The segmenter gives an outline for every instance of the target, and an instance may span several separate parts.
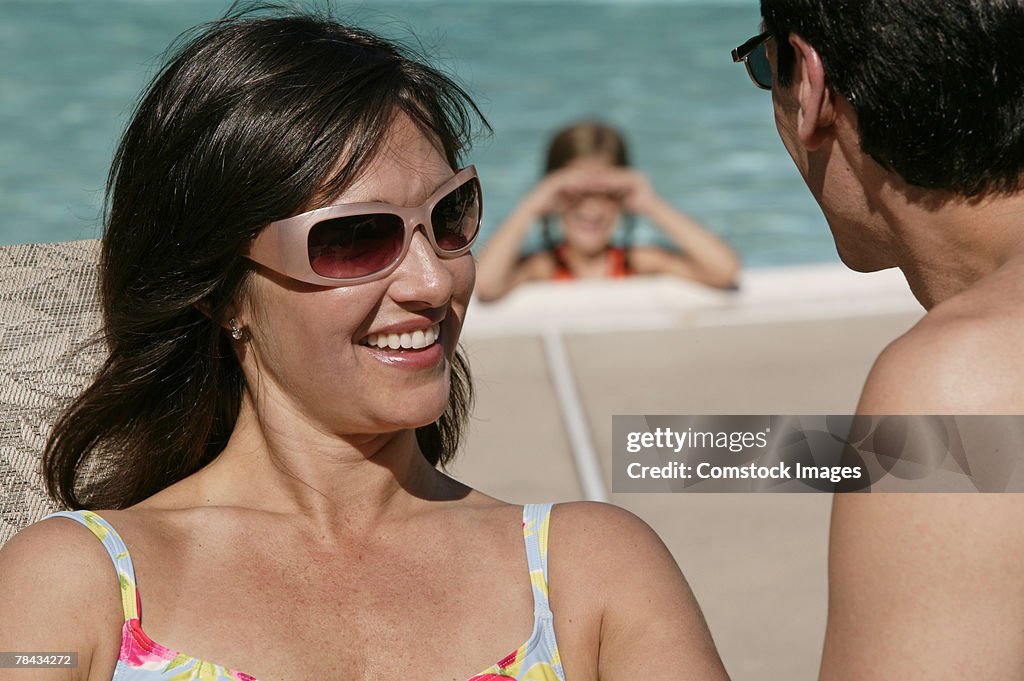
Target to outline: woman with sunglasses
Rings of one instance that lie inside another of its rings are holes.
[[[670,274],[718,288],[734,288],[740,267],[739,258],[727,244],[659,196],[646,176],[629,166],[626,142],[617,130],[599,122],[583,121],[571,125],[555,134],[549,146],[544,177],[524,198],[490,238],[481,256],[477,292],[481,300],[497,300],[525,281],[620,277],[636,274]],[[631,246],[636,215],[642,216],[668,236],[679,251],[670,251],[654,246]],[[542,223],[545,249],[524,257],[520,255],[525,240],[536,222]],[[625,229],[620,245],[615,245],[612,238],[621,225]],[[555,217],[560,227],[561,239],[556,239],[553,227]]]
[[[664,546],[641,521],[611,506],[581,504],[512,506],[470,489],[438,471],[459,445],[471,397],[468,369],[456,346],[476,275],[470,249],[480,224],[481,194],[476,172],[461,163],[477,108],[452,81],[380,38],[322,17],[240,14],[207,26],[181,46],[144,95],[114,157],[100,271],[107,359],[89,388],[64,412],[47,445],[43,466],[51,494],[72,510],[24,529],[0,553],[0,651],[73,651],[78,667],[0,671],[0,680],[181,681],[422,678],[427,679],[724,679],[724,672],[690,591]]]

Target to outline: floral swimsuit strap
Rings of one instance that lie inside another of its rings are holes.
[[[134,567],[126,545],[111,525],[96,513],[83,510],[70,512],[64,511],[51,514],[45,518],[62,517],[72,519],[88,528],[102,543],[114,564],[119,580],[123,614],[125,621],[141,619],[141,603],[136,586],[136,579]]]
[[[482,674],[474,677],[469,681],[503,681],[509,679],[521,681],[566,681],[557,644],[549,602],[548,577],[548,543],[550,519],[552,504],[529,504],[523,508],[523,533],[534,603],[534,630],[528,641]]]
[[[552,504],[528,504],[523,507],[523,529],[525,546],[534,599],[534,612],[536,617],[551,617],[548,589],[548,543],[550,519]]]
[[[151,640],[141,628],[141,602],[134,567],[126,545],[117,532],[105,519],[90,511],[55,512],[45,518],[62,517],[73,520],[83,525],[100,540],[113,563],[118,577],[124,620],[119,654],[112,681],[256,681],[252,676],[169,649]]]

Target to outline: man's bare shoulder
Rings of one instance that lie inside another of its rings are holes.
[[[1024,414],[1024,364],[1020,360],[1020,340],[1024,335],[1024,305],[1017,307],[995,300],[987,290],[967,291],[937,306],[909,331],[888,346],[876,361],[868,377],[858,409],[861,414]]]

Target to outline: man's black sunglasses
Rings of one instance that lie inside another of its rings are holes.
[[[758,88],[771,91],[772,83],[772,77],[770,65],[767,56],[766,42],[772,37],[772,32],[765,31],[732,50],[732,57],[734,62],[743,62],[752,81]]]

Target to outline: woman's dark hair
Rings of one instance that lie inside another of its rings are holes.
[[[821,56],[830,86],[849,101],[857,115],[862,149],[884,167],[897,173],[912,185],[969,196],[1020,190],[1024,163],[1024,0],[960,0],[953,2],[930,0],[761,0],[761,10],[766,29],[773,32],[777,49],[777,82],[785,88],[791,84],[796,55],[787,37],[794,32],[813,45]]]
[[[544,172],[547,174],[563,168],[576,159],[592,157],[604,158],[615,166],[626,167],[630,165],[628,150],[624,136],[616,129],[602,122],[585,120],[574,123],[556,132],[549,143]],[[553,228],[549,217],[545,216],[542,221],[542,237],[546,249],[551,252],[560,266],[567,269],[566,265],[559,254]],[[626,269],[630,269],[628,259],[633,232],[635,228],[635,217],[628,213],[624,218],[624,228],[623,245],[626,255]]]
[[[464,90],[408,51],[369,32],[340,24],[329,15],[263,7],[235,12],[183,35],[175,52],[144,93],[115,154],[108,181],[100,270],[103,334],[109,354],[91,385],[69,405],[57,422],[44,452],[44,474],[50,495],[67,507],[129,507],[203,467],[222,451],[236,423],[245,379],[222,323],[228,308],[244,288],[250,271],[241,255],[246,244],[268,223],[307,210],[309,203],[337,195],[368,166],[400,111],[437,143],[454,169],[471,139],[474,122],[487,123]],[[433,465],[444,464],[455,454],[472,399],[468,364],[456,354],[448,407],[438,421],[416,430],[422,452]]]

